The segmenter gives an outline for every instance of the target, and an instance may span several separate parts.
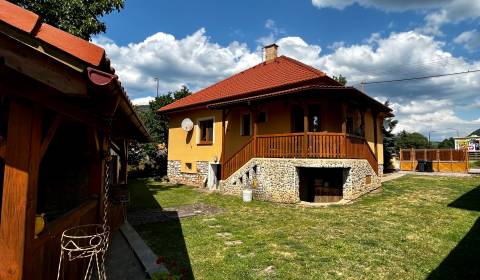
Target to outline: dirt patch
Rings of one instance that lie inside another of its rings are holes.
[[[128,221],[133,225],[138,225],[152,223],[163,222],[171,220],[175,220],[185,218],[201,215],[212,215],[224,211],[224,208],[216,207],[211,205],[203,204],[194,204],[190,205],[187,205],[176,207],[160,209],[144,209],[131,212],[128,213]],[[215,218],[209,218],[212,220]]]

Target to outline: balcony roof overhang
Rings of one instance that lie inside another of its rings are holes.
[[[384,113],[386,117],[393,117],[392,109],[373,98],[372,98],[365,93],[353,87],[323,85],[306,85],[293,88],[253,96],[230,100],[209,104],[206,107],[210,109],[221,109],[244,103],[250,103],[255,101],[268,99],[280,96],[284,96],[304,93],[308,91],[324,92],[349,95],[355,98],[360,98],[366,105],[374,108],[378,111]]]

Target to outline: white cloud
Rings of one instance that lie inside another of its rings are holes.
[[[155,88],[153,77],[160,77],[160,93],[175,90],[185,84],[195,91],[260,62],[261,57],[258,46],[253,52],[244,44],[235,41],[224,47],[211,41],[203,28],[184,38],[178,39],[169,34],[158,32],[141,42],[120,46],[108,40],[104,40],[106,50],[124,85],[132,97],[141,97],[154,94]],[[276,42],[279,46],[279,53],[292,57],[317,68],[332,76],[341,74],[347,78],[350,84],[361,81],[375,81],[464,71],[470,69],[480,69],[480,61],[468,62],[461,57],[456,57],[444,49],[446,44],[430,36],[410,31],[383,36],[375,33],[361,44],[348,45],[339,43],[330,54],[323,54],[321,45],[310,44],[301,38],[293,36],[280,38]],[[425,132],[432,129],[447,131],[451,127],[459,128],[462,134],[469,133],[480,126],[478,108],[478,88],[480,88],[480,74],[472,74],[452,76],[399,83],[390,83],[364,86],[367,93],[383,101],[389,99],[400,122],[398,129]],[[473,112],[468,119],[465,115],[465,110]],[[141,99],[135,102],[145,102],[149,99]],[[462,111],[464,117],[458,117]]]
[[[152,97],[154,96],[148,96],[146,97],[135,98],[131,100],[131,101],[133,105],[147,105],[156,98]]]
[[[160,32],[148,37],[144,41],[121,46],[110,40],[94,38],[94,42],[104,47],[123,84],[125,84],[132,97],[153,93],[156,89],[155,76],[160,79],[160,92],[165,92],[177,89],[186,84],[190,89],[197,90],[208,85],[212,82],[233,74],[252,66],[261,61],[260,55],[249,50],[246,44],[235,41],[225,46],[210,42],[210,38],[206,36],[203,28],[184,38],[177,39],[173,35]]]
[[[474,30],[466,31],[462,33],[454,39],[455,44],[456,43],[464,46],[464,48],[471,52],[479,51],[480,47],[480,32],[475,29]]]
[[[418,31],[426,34],[441,35],[441,27],[446,24],[451,23],[457,23],[464,20],[480,18],[480,1],[476,0],[388,0],[312,0],[312,4],[319,8],[327,8],[342,9],[355,4],[368,8],[374,8],[386,11],[402,12],[405,11],[420,11],[426,13],[425,20],[425,25],[417,30]]]

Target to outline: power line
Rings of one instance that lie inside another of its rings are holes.
[[[451,76],[465,74],[471,73],[480,72],[480,69],[474,69],[476,70],[471,70],[459,72],[450,73],[444,74],[430,75],[426,76],[414,77],[398,79],[387,80],[379,81],[367,82],[363,82],[359,83],[362,85],[375,84],[387,83],[394,82],[400,82],[405,81],[416,80],[432,78],[438,77]]]

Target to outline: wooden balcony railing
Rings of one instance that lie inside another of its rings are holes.
[[[222,164],[222,180],[226,179],[251,159],[255,157],[266,158],[326,158],[349,159],[366,159],[370,164],[377,174],[378,172],[378,162],[375,155],[364,138],[342,133],[323,133],[309,132],[307,133],[294,133],[282,134],[260,135],[254,137],[247,142],[238,152],[233,155]]]

